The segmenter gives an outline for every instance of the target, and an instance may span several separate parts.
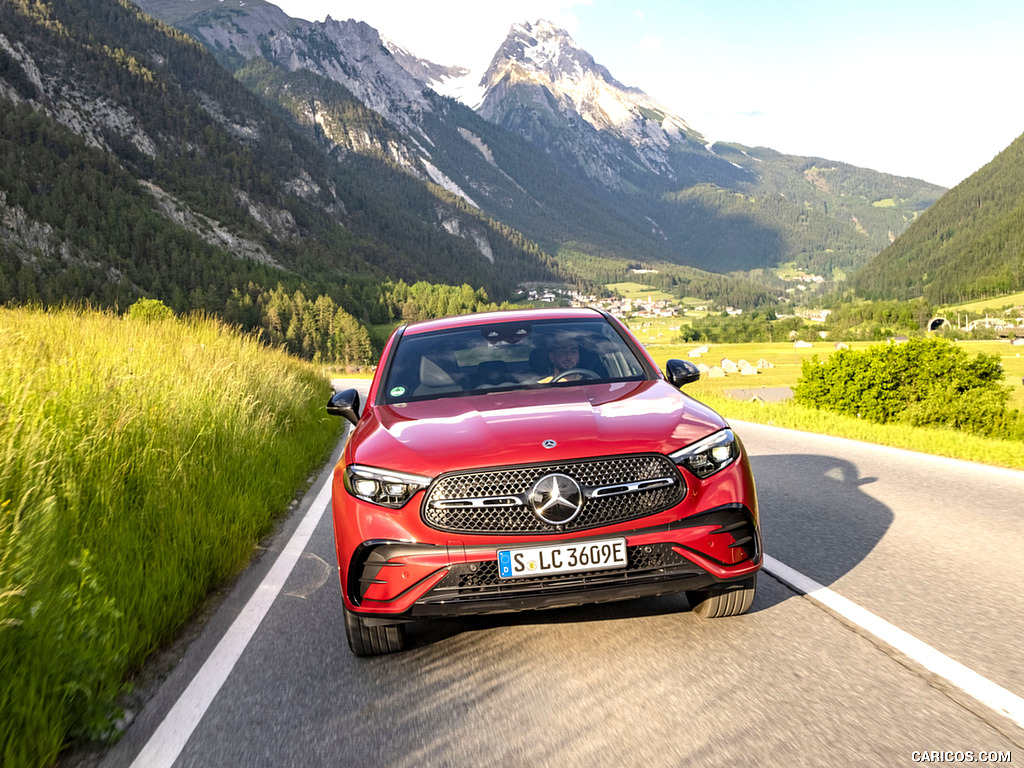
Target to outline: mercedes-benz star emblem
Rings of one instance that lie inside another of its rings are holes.
[[[540,478],[534,485],[529,494],[529,502],[536,516],[542,521],[552,525],[564,525],[576,518],[582,508],[583,500],[583,493],[578,483],[572,478],[564,474],[554,473]]]
[[[557,442],[552,439],[547,439],[542,442],[542,446],[546,449],[552,449],[557,446]]]

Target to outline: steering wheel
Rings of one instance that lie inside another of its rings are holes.
[[[592,370],[584,368],[573,368],[562,372],[552,378],[550,383],[556,383],[571,375],[578,375],[585,380],[596,380],[601,378],[600,375]]]

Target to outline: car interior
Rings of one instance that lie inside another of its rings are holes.
[[[643,367],[621,336],[607,322],[587,320],[477,326],[427,333],[403,335],[396,348],[384,388],[385,401],[391,403],[442,396],[468,394],[490,390],[576,384],[582,382],[636,380],[645,376]],[[571,368],[559,367],[555,360],[571,361]],[[563,358],[556,353],[559,349],[570,351]]]

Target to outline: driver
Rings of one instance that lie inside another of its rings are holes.
[[[548,383],[564,372],[578,367],[580,358],[579,346],[577,340],[572,337],[565,337],[557,339],[548,350],[548,358],[552,368],[552,374],[544,378],[540,379],[539,383]],[[582,378],[577,372],[562,379],[564,381],[574,381]]]

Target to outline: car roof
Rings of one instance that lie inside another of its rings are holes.
[[[593,308],[537,308],[539,309],[507,310],[460,315],[440,319],[417,322],[406,327],[405,334],[414,334],[435,332],[463,327],[469,327],[504,322],[534,322],[546,320],[589,319],[604,318],[604,314]]]

